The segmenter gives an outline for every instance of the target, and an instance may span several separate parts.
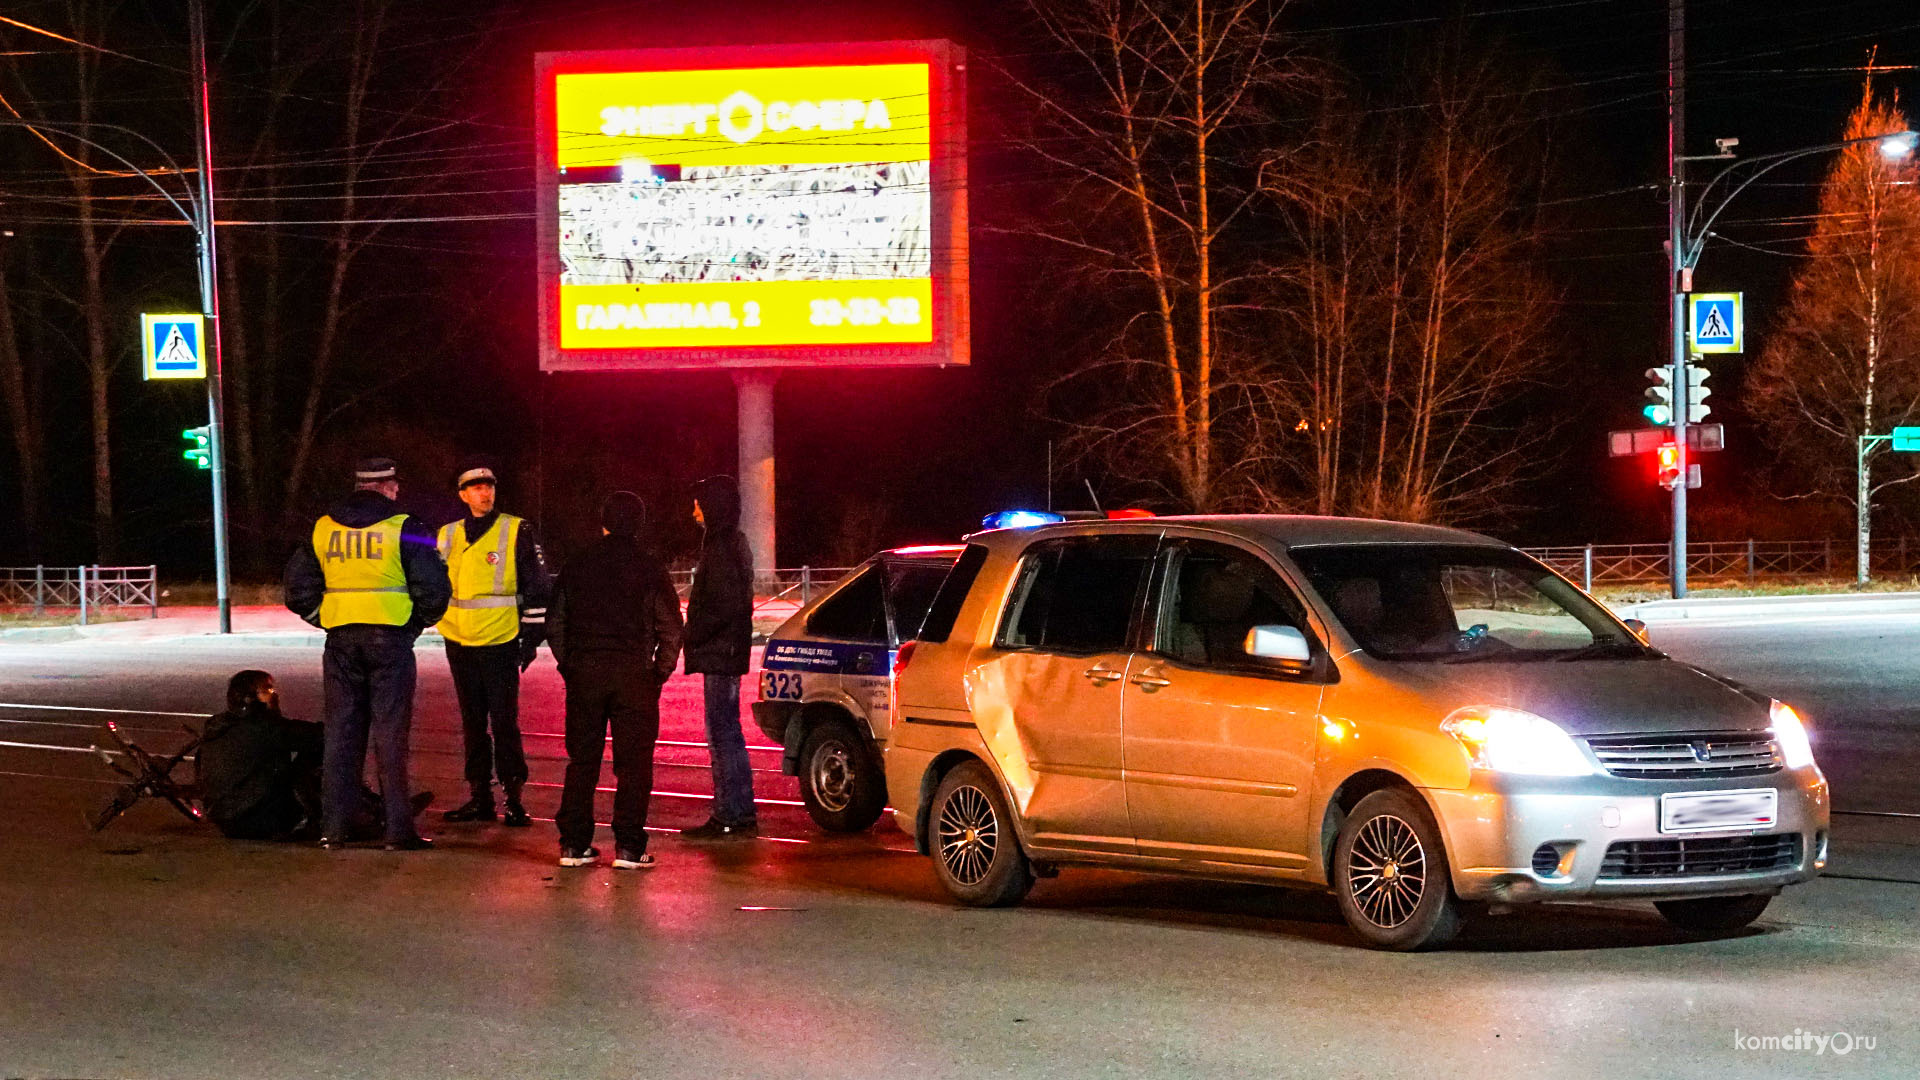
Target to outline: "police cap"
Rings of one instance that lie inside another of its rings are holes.
[[[373,456],[360,458],[356,463],[354,477],[356,483],[369,484],[398,480],[397,466],[394,460],[388,457]]]

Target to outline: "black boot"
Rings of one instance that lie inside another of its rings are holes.
[[[491,822],[496,820],[496,812],[491,797],[476,794],[465,803],[458,807],[443,814],[443,820],[450,822]]]
[[[517,789],[507,791],[505,795],[505,811],[502,821],[503,826],[518,828],[531,826],[531,819],[521,801],[520,793]]]

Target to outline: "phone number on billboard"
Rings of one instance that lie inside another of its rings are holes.
[[[884,324],[899,325],[915,325],[921,322],[921,303],[915,297],[892,297],[884,300],[870,297],[857,297],[844,299],[831,298],[815,299],[810,302],[809,320],[813,326],[872,326]]]

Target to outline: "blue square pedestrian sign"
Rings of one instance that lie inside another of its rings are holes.
[[[199,314],[146,314],[142,313],[142,331],[143,372],[146,380],[167,379],[197,379],[206,377],[205,339],[203,317]]]
[[[1689,294],[1689,333],[1692,353],[1739,353],[1743,351],[1743,327],[1742,294],[1738,293]]]

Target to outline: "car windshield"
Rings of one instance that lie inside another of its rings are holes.
[[[1368,653],[1385,659],[1463,662],[1656,656],[1582,592],[1521,552],[1494,547],[1428,544],[1367,544],[1297,548],[1289,553],[1342,624]]]

